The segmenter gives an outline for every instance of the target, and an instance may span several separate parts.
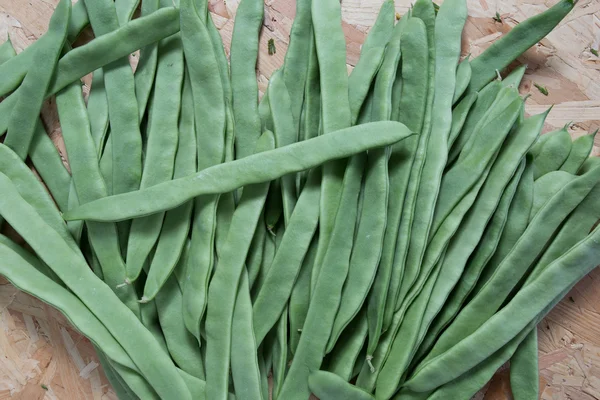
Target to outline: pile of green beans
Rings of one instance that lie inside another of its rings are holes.
[[[518,25],[476,58],[461,58],[461,37],[467,16],[466,0],[446,0],[439,7],[429,0],[419,0],[397,23],[393,0],[385,0],[352,72],[348,74],[339,0],[296,0],[296,15],[284,64],[272,77],[261,99],[255,73],[264,13],[262,0],[241,0],[235,18],[229,62],[205,0],[118,0],[59,0],[46,34],[17,56],[9,40],[0,46],[0,137],[7,133],[0,147],[0,224],[12,227],[28,245],[26,249],[0,234],[0,273],[20,289],[59,309],[95,346],[106,375],[120,399],[305,400],[313,394],[322,400],[470,399],[506,361],[511,361],[510,381],[515,400],[539,398],[536,325],[600,259],[600,228],[593,228],[600,215],[600,160],[590,157],[595,133],[572,141],[567,128],[541,135],[548,112],[528,117],[518,88],[527,67],[505,68],[548,33],[575,7],[575,0],[560,0],[554,7]],[[48,136],[39,115],[47,97],[54,95],[67,154],[60,154]],[[71,49],[78,35],[89,24],[96,38]],[[86,104],[80,78],[93,72],[91,89]],[[138,67],[131,69],[128,55],[141,49]],[[25,163],[29,159],[43,181]]]

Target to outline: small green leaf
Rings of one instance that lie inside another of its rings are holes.
[[[600,56],[598,50],[594,49],[595,48],[590,48],[590,52],[595,56],[598,57]]]
[[[495,14],[494,18],[493,16],[494,21],[501,23],[503,22],[502,18],[498,11]]]
[[[276,49],[274,39],[269,39],[268,44],[268,53],[269,55],[273,55],[276,54]]]
[[[539,84],[535,83],[534,82],[534,86],[539,90],[539,92],[546,96],[550,95],[549,94],[548,90],[543,86]]]
[[[42,389],[47,390],[45,391],[49,390],[47,386],[44,384],[42,384],[40,385]]]

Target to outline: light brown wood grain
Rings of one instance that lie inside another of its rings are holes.
[[[97,361],[90,343],[69,327],[68,322],[56,311],[3,282],[0,290],[0,399],[117,399],[98,367],[86,378],[80,377],[81,363],[75,354],[79,354],[85,364]],[[526,76],[520,89],[523,94],[531,94],[525,110],[531,114],[543,112],[550,106],[554,106],[546,122],[545,131],[560,128],[568,123],[573,138],[600,127],[600,59],[589,51],[591,47],[597,49],[600,44],[600,0],[580,0],[576,8],[556,30],[517,61],[528,64]],[[600,399],[600,271],[594,271],[577,285],[571,292],[539,325],[540,376],[541,398],[547,400],[583,400]],[[475,56],[521,21],[552,6],[558,0],[468,0],[469,16],[465,29],[462,54]],[[257,77],[261,93],[265,90],[270,76],[283,62],[295,11],[294,0],[266,0],[264,27],[261,35]],[[19,52],[45,33],[52,10],[59,0],[0,0],[0,42],[9,35]],[[344,30],[347,40],[347,60],[350,70],[360,56],[360,47],[376,17],[382,0],[342,0]],[[235,12],[240,0],[209,0],[210,9],[228,50],[230,46]],[[476,398],[490,400],[511,399],[507,369],[503,368]],[[44,121],[60,151],[65,154],[55,110],[51,100],[44,112]],[[410,6],[412,0],[396,0],[396,11],[402,15]],[[75,352],[66,350],[64,332],[68,333],[75,344]],[[267,52],[268,39],[275,40],[276,54],[271,56]],[[549,92],[546,97],[535,88],[534,83],[543,84]],[[501,15],[503,22],[493,21],[496,11]],[[600,156],[600,148],[596,146],[593,153]]]

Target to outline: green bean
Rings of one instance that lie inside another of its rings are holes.
[[[453,381],[443,385],[434,391],[421,392],[401,391],[400,394],[403,398],[414,400],[423,398],[440,400],[448,398],[470,398],[486,384],[500,367],[508,361],[523,338],[532,328],[526,328],[523,332],[519,333],[516,337],[492,355],[460,377]]]
[[[371,86],[373,80],[383,61],[386,46],[390,39],[394,28],[394,23],[395,13],[393,1],[386,0],[382,4],[378,16],[365,41],[361,48],[361,56],[351,73],[348,79],[349,100],[353,124],[357,121],[358,115]]]
[[[52,95],[78,79],[99,68],[131,53],[140,48],[176,33],[179,29],[179,11],[172,8],[161,10],[146,17],[136,19],[121,28],[95,39],[89,43],[70,51],[59,60],[56,72],[53,77],[49,88],[46,92],[46,96]],[[7,110],[9,115],[16,102],[17,98],[14,93],[0,104],[0,132],[5,132],[8,124],[7,117]],[[15,84],[7,89],[4,93],[14,89],[22,79],[21,75]],[[9,77],[3,75],[3,82],[9,82]],[[123,40],[124,36],[128,40]]]
[[[478,91],[496,76],[496,70],[502,70],[528,49],[537,43],[559,24],[562,19],[573,9],[576,1],[570,0],[562,0],[558,3],[544,12],[538,14],[519,24],[485,50],[482,54],[471,61],[472,73],[471,81],[467,93]]]
[[[160,324],[158,311],[155,300],[139,304],[140,310],[140,320],[145,327],[149,331],[165,354],[169,354],[168,347]]]
[[[79,83],[74,83],[58,93],[56,100],[64,139],[67,150],[71,156],[70,161],[73,182],[81,203],[89,202],[107,196],[107,190],[97,162],[96,150],[90,130],[90,125]],[[125,265],[120,251],[116,227],[114,223],[104,223],[88,222],[87,226],[90,244],[99,260],[104,280],[126,305],[137,314],[139,310],[136,292],[130,287],[117,287],[125,280]]]
[[[308,72],[308,62],[307,54],[309,54],[312,38],[311,0],[305,0],[296,2],[296,11],[290,35],[289,46],[286,53],[283,68],[283,79],[290,94],[291,102],[291,111],[294,119],[295,127],[295,131],[299,132],[300,117],[303,104]]]
[[[422,115],[415,119],[415,123],[421,126],[420,135],[414,156],[414,160],[410,172],[409,183],[407,187],[398,235],[398,241],[395,249],[393,272],[401,279],[400,283],[393,282],[391,287],[398,285],[396,297],[396,304],[402,301],[408,290],[416,277],[416,271],[407,270],[407,259],[421,178],[423,172],[431,130],[431,120],[435,91],[435,57],[436,53],[435,42],[435,13],[433,3],[425,0],[420,0],[415,3],[412,14],[415,19],[420,19],[425,25],[427,43],[420,46],[417,42],[417,49],[427,48],[427,58],[422,54],[423,62],[427,62],[427,77],[417,81],[411,80],[405,84],[423,84],[424,86],[416,90],[413,95],[418,97],[416,102],[411,101],[411,96],[405,96],[406,100],[400,110],[407,110],[406,114],[399,118],[408,122],[413,116],[417,117],[418,114],[409,112],[407,108],[425,101],[425,108]],[[423,41],[422,27],[414,26],[419,31],[416,37]],[[374,386],[373,374],[361,372],[363,376],[370,374],[372,386]],[[384,315],[384,324],[389,321],[389,311],[388,316]],[[410,24],[419,25],[417,21]],[[362,371],[368,371],[365,366]],[[388,335],[387,343],[391,340]],[[394,167],[391,171],[398,171]]]
[[[585,197],[595,185],[600,174],[600,167],[596,167],[584,175],[564,186],[562,190],[552,197],[534,218],[517,242],[498,267],[493,275],[470,302],[458,315],[451,325],[445,330],[422,365],[448,350],[462,339],[476,330],[500,307],[512,289],[525,274],[561,222]]]
[[[54,73],[61,50],[66,39],[68,21],[71,10],[71,1],[63,0],[57,6],[50,20],[48,32],[42,37],[43,43],[32,57],[32,65],[19,89],[15,93],[17,100],[12,109],[4,144],[9,147],[23,160],[27,157],[36,130],[36,126],[43,102],[45,92],[50,84],[51,77]]]
[[[0,45],[0,65],[2,65],[3,64],[11,59],[16,56],[16,53],[13,47],[9,36],[6,41]]]
[[[264,221],[264,215],[260,219],[260,221],[252,241],[247,261],[246,262],[249,278],[249,284],[251,291],[260,273],[262,264],[267,231],[262,221]],[[267,200],[267,208],[268,206],[268,198]]]
[[[97,152],[99,158],[102,154],[108,131],[109,122],[108,111],[108,103],[104,81],[104,71],[100,68],[93,72],[92,83],[88,99],[88,116],[91,132]]]
[[[520,176],[516,175],[513,180],[519,178],[517,187],[513,193],[510,187],[504,192],[493,215],[481,239],[478,247],[472,254],[455,286],[439,312],[431,322],[420,344],[409,369],[413,370],[415,365],[422,360],[434,344],[441,331],[455,315],[477,279],[482,268],[493,252],[506,223],[508,212],[512,202],[518,203],[519,191],[523,186],[523,172]],[[448,255],[451,261],[453,250],[451,242]],[[524,171],[532,171],[530,167]],[[423,327],[420,332],[423,333]]]
[[[260,375],[257,357],[257,350],[258,344],[254,339],[254,331],[252,317],[252,307],[247,271],[244,269],[241,274],[239,286],[237,290],[237,294],[233,314],[232,330],[234,333],[231,338],[231,367],[234,386],[238,400],[258,400],[263,399],[260,384]]]
[[[328,135],[337,130],[351,127],[351,114],[348,90],[348,76],[346,66],[346,54],[345,39],[341,24],[341,4],[335,0],[328,0],[322,1],[312,0],[312,16],[319,69],[322,101],[321,108],[322,132]],[[319,244],[312,276],[312,288],[317,278],[331,238],[341,194],[343,180],[347,162],[343,160],[337,160],[323,165],[322,191],[320,205]]]
[[[561,171],[565,171],[576,175],[580,168],[587,158],[589,157],[594,145],[594,140],[598,130],[592,134],[583,136],[578,138],[573,142],[571,150],[568,157],[560,168]]]
[[[384,269],[386,265],[391,264],[390,282],[388,286],[383,317],[383,329],[387,329],[391,322],[404,272],[404,263],[406,255],[406,249],[412,223],[411,215],[414,210],[418,185],[417,180],[410,180],[413,168],[420,169],[424,160],[424,152],[419,150],[419,138],[413,137],[392,147],[389,163],[390,175],[390,193],[395,194],[390,197],[388,207],[388,220],[380,269]],[[398,119],[413,131],[422,132],[426,112],[429,80],[428,75],[429,71],[421,66],[430,64],[427,37],[427,29],[421,19],[415,17],[408,20],[402,33],[401,42],[401,50],[404,55],[401,68],[401,73],[403,80],[402,94],[399,105]],[[407,192],[405,198],[396,194]]]
[[[174,208],[197,196],[209,194],[225,193],[246,185],[274,180],[283,175],[313,168],[329,160],[343,158],[376,147],[389,145],[412,135],[404,125],[396,122],[385,121],[371,123],[340,130],[333,133],[255,155],[243,159],[217,165],[206,169],[194,175],[177,179],[135,192],[110,197],[85,204],[74,210],[69,211],[62,216],[67,220],[80,219],[106,221],[116,221],[148,215]],[[112,206],[113,201],[119,205],[118,210]],[[235,171],[244,171],[244,174],[232,173]]]
[[[120,26],[122,26],[131,20],[132,17],[141,0],[115,0],[115,8],[118,22]]]
[[[466,90],[469,85],[472,73],[471,64],[469,61],[469,55],[458,65],[456,72],[456,85],[454,94],[453,99],[453,105],[457,103],[462,97]]]
[[[309,373],[319,369],[322,363],[341,298],[342,287],[346,277],[350,261],[351,246],[347,246],[353,239],[358,210],[357,208],[366,158],[366,154],[360,154],[350,159],[344,178],[342,194],[340,201],[335,225],[319,277],[314,290],[311,294],[310,303],[298,345],[286,379],[281,390],[280,397],[284,399],[305,399],[311,394],[307,384]],[[322,137],[332,136],[331,133]]]
[[[328,371],[334,373],[347,381],[351,380],[353,376],[353,370],[354,366],[359,359],[360,354],[363,347],[366,351],[366,341],[368,330],[368,323],[365,309],[363,308],[350,323],[340,336],[333,350],[329,353],[326,365]]]
[[[180,35],[176,34],[159,42],[159,58],[154,86],[154,106],[149,118],[144,167],[140,187],[143,189],[172,179],[178,142],[178,123],[181,106],[181,95],[184,65],[183,52]],[[132,222],[127,249],[127,281],[135,281],[140,274],[143,265],[159,237],[163,222],[164,214],[160,213],[143,218],[137,219]]]
[[[565,127],[557,133],[548,138],[544,143],[538,154],[534,159],[534,179],[537,179],[546,174],[552,171],[556,171],[560,169],[562,165],[568,158],[571,151],[572,143],[570,135]]]
[[[142,300],[151,300],[158,292],[168,277],[176,266],[184,248],[190,228],[193,203],[190,201],[166,213],[163,226],[158,241],[156,251],[152,260],[146,280]],[[186,75],[183,87],[181,112],[179,120],[179,137],[174,170],[174,178],[180,178],[192,174],[196,171],[196,142],[194,126],[193,100],[189,75]],[[179,284],[183,287],[183,281]]]
[[[464,97],[457,103],[453,109],[453,113],[451,130],[448,141],[449,141],[449,147],[451,148],[463,129],[463,128],[472,108],[476,101],[479,93],[472,93]]]
[[[303,117],[300,125],[299,140],[306,140],[318,136],[321,132],[321,94],[319,70],[319,64],[317,56],[316,47],[313,30],[311,28],[310,43],[308,57],[307,82],[305,88],[303,110]]]
[[[308,310],[310,299],[310,284],[311,272],[315,261],[318,239],[317,234],[313,238],[299,271],[298,276],[291,292],[289,303],[289,316],[290,332],[289,345],[291,354],[295,354],[299,341]]]
[[[268,230],[263,248],[263,252],[259,274],[258,275],[253,288],[253,292],[251,295],[253,302],[257,300],[256,299],[272,266],[274,258],[276,254],[276,244],[277,234],[280,233],[281,228],[278,227],[274,230]]]
[[[252,0],[241,1],[236,14],[231,49],[231,79],[233,95],[233,111],[236,124],[236,158],[240,159],[252,154],[261,132],[260,120],[258,113],[258,88],[255,71],[258,54],[259,34],[263,19],[264,5],[262,1]]]
[[[534,327],[517,348],[515,352],[510,359],[510,379],[511,391],[515,400],[522,400],[539,398],[539,378],[538,355],[538,340],[537,331]]]
[[[408,293],[405,301],[398,313],[405,315],[400,323],[390,328],[395,336],[383,359],[383,364],[377,372],[377,391],[387,398],[391,397],[406,370],[415,350],[415,346],[426,309],[428,300],[431,295],[445,257],[448,242],[457,230],[463,217],[473,204],[484,183],[490,169],[488,166],[488,172],[484,173],[480,180],[460,202],[449,216],[431,241],[425,253],[420,273],[412,288]],[[403,342],[409,342],[408,346]]]
[[[142,377],[137,367],[121,345],[116,340],[96,316],[74,295],[68,290],[37,271],[26,259],[20,257],[16,251],[9,248],[2,243],[0,249],[3,261],[0,265],[0,272],[17,288],[28,293],[58,309],[81,333],[87,337],[107,355],[114,362],[130,370],[132,374]],[[144,392],[137,392],[141,397]]]
[[[72,5],[71,15],[69,21],[67,39],[69,43],[73,43],[79,35],[83,30],[89,23],[86,6],[84,1],[78,1]]]
[[[134,79],[128,57],[123,57],[112,62],[104,67],[105,84],[108,102],[111,131],[110,139],[112,143],[112,162],[114,166],[112,170],[112,185],[113,193],[123,193],[139,189],[142,172],[142,144],[138,113],[137,102],[133,101],[135,94]],[[85,0],[92,27],[97,35],[104,35],[119,28],[119,24],[115,6],[111,1],[105,0],[97,1]]]
[[[536,180],[534,184],[534,199],[530,217],[529,220],[533,219],[537,213],[550,198],[559,191],[560,191],[562,187],[577,177],[575,175],[562,171],[553,171]],[[535,159],[534,161],[534,167],[535,165]]]
[[[190,399],[189,392],[176,372],[175,367],[170,359],[160,348],[155,340],[141,324],[104,283],[97,278],[89,268],[82,257],[71,250],[61,237],[40,218],[32,207],[27,204],[19,195],[15,187],[4,174],[0,174],[0,184],[4,194],[0,200],[0,213],[31,246],[47,265],[52,268],[64,283],[107,328],[114,337],[125,349],[136,365],[160,396],[173,396],[184,399]],[[90,292],[96,293],[93,297],[88,296]],[[146,354],[152,354],[151,358],[146,357]]]
[[[107,95],[104,80],[104,72],[101,67],[93,72],[92,83],[92,87],[90,90],[88,100],[88,113],[91,129],[99,156],[100,156],[105,142],[108,129],[109,116]],[[130,20],[134,11],[137,6],[138,0],[124,0],[115,2],[115,6],[118,20],[121,27]],[[78,2],[85,6],[83,0]],[[87,19],[87,9],[86,14]]]
[[[318,224],[318,209],[313,206],[318,203],[320,195],[320,175],[318,170],[312,170],[307,184],[300,197],[288,224],[272,264],[253,306],[253,323],[257,345],[261,344],[263,339],[275,324],[290,296],[295,282],[299,273]]]
[[[273,353],[273,388],[272,392],[273,400],[277,400],[279,397],[286,373],[288,364],[288,347],[287,343],[288,331],[288,311],[286,305],[275,328],[275,341],[272,353]]]
[[[462,153],[458,160],[445,174],[442,181],[432,226],[433,235],[464,195],[478,180],[484,170],[495,159],[503,144],[507,139],[510,144],[512,138],[509,134],[513,125],[516,121],[521,107],[521,100],[516,93],[508,93],[510,102],[503,110],[490,116],[487,123],[477,130],[477,138],[466,154]],[[523,147],[517,147],[520,151],[518,161],[524,156],[524,152],[529,149],[537,137],[539,131],[526,130],[533,133],[525,137],[522,142],[516,141]],[[546,114],[542,114],[542,120],[545,119]]]
[[[8,177],[18,189],[19,193],[25,200],[29,204],[34,207],[37,213],[68,245],[72,250],[80,254],[79,249],[57,211],[55,204],[44,187],[23,161],[11,149],[0,143],[0,172]]]
[[[209,289],[206,323],[207,346],[206,363],[207,379],[206,396],[212,399],[225,398],[227,392],[232,338],[232,321],[236,295],[240,278],[251,241],[258,222],[258,218],[265,202],[269,184],[268,182],[245,187],[242,198],[234,214],[228,236],[219,261],[219,266],[212,278]],[[274,139],[271,133],[267,131],[258,142],[256,154],[274,147]]]
[[[493,81],[480,91],[478,94],[477,100],[469,113],[461,131],[456,138],[449,152],[448,159],[448,163],[449,165],[458,158],[465,145],[470,139],[476,127],[489,110],[503,86],[499,81]]]
[[[343,399],[350,400],[371,400],[375,398],[368,393],[348,383],[338,376],[330,372],[324,371],[315,371],[310,373],[308,380],[308,384],[311,390],[319,399],[326,400],[339,400]]]
[[[502,84],[507,87],[513,87],[516,89],[518,89],[525,73],[528,65],[523,65],[518,67],[502,80]]]
[[[334,324],[334,328],[327,347],[327,352],[331,351],[341,331],[360,308],[371,286],[373,286],[368,302],[367,315],[369,326],[369,339],[368,354],[372,351],[377,342],[383,322],[383,309],[385,305],[392,268],[391,263],[380,263],[388,221],[388,200],[391,189],[388,177],[388,161],[391,148],[374,149],[368,152],[364,186],[362,193],[363,201],[352,251],[350,267],[354,269],[361,269],[365,279],[356,280],[354,274],[348,277],[353,279],[347,281],[346,297],[342,291],[341,309]],[[373,85],[371,121],[391,120],[392,108],[392,91],[401,57],[401,36],[408,18],[404,17],[396,26],[385,51],[382,64]],[[356,298],[352,303],[344,301],[349,296]],[[398,222],[391,220],[390,224],[398,225]],[[405,189],[393,187],[397,190]]]
[[[600,213],[596,199],[600,192],[600,186],[596,185],[588,195],[569,217],[537,263],[536,267],[528,277],[526,284],[530,282],[538,276],[551,262],[559,257],[573,246],[579,241],[584,239],[593,227],[597,220]]]
[[[184,10],[181,15],[182,36],[186,64],[189,70],[194,104],[194,114],[197,148],[197,170],[200,171],[223,162],[225,154],[225,131],[226,127],[225,102],[222,81],[213,77],[214,71],[219,69],[217,57],[206,25],[191,0],[183,0],[181,6]],[[192,244],[186,282],[184,286],[184,319],[187,327],[200,342],[200,322],[205,312],[209,279],[213,268],[216,227],[219,196],[217,195],[195,199],[194,221],[192,227]]]
[[[506,222],[505,227],[496,241],[495,247],[491,249],[489,255],[484,257],[482,254],[480,259],[474,260],[472,268],[474,273],[473,280],[462,279],[469,284],[465,287],[466,291],[461,294],[461,301],[464,301],[468,295],[474,296],[492,276],[500,264],[515,245],[526,229],[531,219],[534,196],[533,167],[533,160],[529,155],[526,160],[527,165],[513,202],[510,206]]]
[[[277,147],[285,146],[294,143],[298,141],[297,131],[292,110],[292,101],[284,80],[283,70],[279,69],[271,78],[268,89],[269,93],[269,102],[272,116]],[[288,224],[297,200],[295,176],[293,175],[281,176],[281,194],[283,201],[283,212],[285,224]]]
[[[435,84],[435,95],[430,121],[425,123],[424,129],[430,129],[430,133],[426,131],[422,135],[429,135],[435,131],[438,140],[428,140],[426,161],[423,167],[416,203],[409,247],[406,264],[411,270],[413,275],[402,280],[407,282],[406,288],[410,288],[415,279],[419,274],[419,266],[423,258],[433,219],[436,199],[440,190],[440,184],[447,157],[447,141],[451,126],[451,106],[455,85],[455,66],[458,61],[460,53],[460,40],[466,16],[466,3],[462,0],[446,2],[441,6],[436,19],[433,43],[435,43],[435,73],[431,78]],[[400,296],[408,292],[401,287]]]
[[[175,276],[171,275],[165,282],[163,288],[157,293],[155,302],[157,308],[160,325],[163,332],[169,353],[178,366],[187,373],[199,379],[205,379],[205,374],[202,356],[198,343],[194,336],[187,330],[183,321],[183,315],[181,311],[183,306],[183,299],[181,289]],[[179,262],[181,266],[186,265],[189,251],[189,248],[185,248],[180,258]]]
[[[135,89],[138,107],[140,121],[143,119],[150,96],[151,91],[155,78],[158,56],[158,42],[153,42],[141,48],[139,60],[134,76],[135,84]],[[159,0],[143,0],[141,7],[141,16],[144,17],[151,15],[159,9]]]
[[[600,229],[596,228],[593,232],[549,265],[544,272],[528,285],[521,289],[509,303],[493,316],[482,326],[447,352],[437,357],[421,367],[405,385],[409,389],[419,391],[429,390],[456,378],[507,343],[526,327],[533,327],[537,322],[536,316],[547,313],[551,307],[565,295],[567,290],[596,266],[600,250],[597,245],[600,233]],[[478,342],[477,352],[473,352],[473,344]],[[515,310],[521,310],[518,314]]]

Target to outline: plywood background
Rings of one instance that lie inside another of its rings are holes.
[[[0,399],[116,399],[99,367],[90,343],[70,327],[68,323],[59,313],[2,281],[0,285]],[[554,105],[544,129],[549,131],[569,124],[573,138],[600,127],[600,59],[589,50],[600,47],[600,0],[580,0],[576,8],[558,28],[519,60],[529,66],[521,91],[532,95],[527,102],[528,113],[539,113]],[[584,400],[600,399],[600,271],[594,271],[580,283],[548,316],[539,326],[541,399]],[[493,41],[523,20],[552,6],[557,0],[469,0],[469,15],[463,41],[463,54],[478,55]],[[52,10],[59,0],[0,0],[0,42],[9,35],[19,52],[45,33]],[[283,62],[295,8],[294,0],[266,0],[264,27],[261,39],[258,75],[261,91],[266,88],[268,78]],[[347,44],[349,70],[356,63],[366,34],[375,19],[382,0],[342,0],[343,15]],[[210,0],[210,8],[227,47],[230,43],[234,17],[239,0]],[[507,372],[504,368],[476,398],[490,400],[511,399]],[[65,152],[55,114],[50,107],[45,113],[44,119],[59,149]],[[396,0],[396,10],[401,15],[410,7],[411,0]],[[273,56],[267,54],[268,39],[274,39],[277,51]],[[533,86],[535,82],[549,89],[547,97]],[[502,17],[502,23],[493,19],[497,12]],[[596,146],[593,153],[600,156],[600,148]],[[132,65],[137,60],[133,54]]]

